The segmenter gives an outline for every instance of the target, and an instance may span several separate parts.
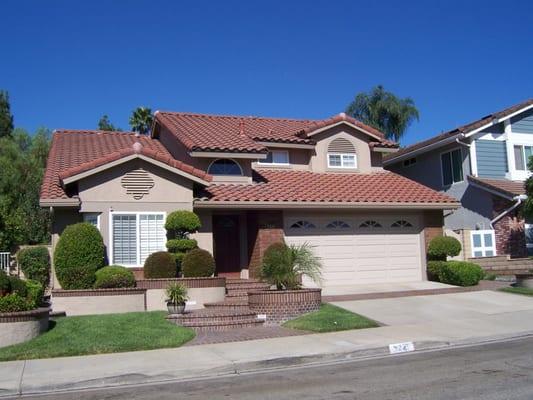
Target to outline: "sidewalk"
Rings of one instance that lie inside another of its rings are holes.
[[[522,309],[518,311],[476,315],[476,317],[439,320],[361,330],[257,340],[242,342],[180,347],[182,348],[39,360],[19,361],[0,363],[0,396],[82,389],[208,377],[249,372],[271,368],[279,368],[316,363],[332,362],[363,357],[387,355],[389,344],[413,340],[416,350],[442,348],[453,345],[469,344],[533,334],[533,309]],[[524,297],[525,305],[533,300]]]

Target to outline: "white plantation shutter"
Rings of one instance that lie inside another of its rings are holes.
[[[137,265],[137,216],[133,214],[125,214],[123,215],[115,214],[112,219],[113,229],[113,263],[121,265]]]
[[[164,218],[162,214],[141,214],[139,217],[139,235],[140,257],[140,264],[143,265],[146,259],[151,253],[165,250],[166,233],[164,227]]]

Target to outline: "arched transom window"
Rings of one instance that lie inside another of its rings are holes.
[[[295,229],[313,229],[317,227],[312,223],[306,220],[300,220],[298,221],[293,223],[290,227],[290,228]]]
[[[326,228],[331,229],[349,229],[350,227],[351,226],[347,223],[341,220],[336,220],[331,222],[326,225]]]
[[[328,146],[328,151],[327,155],[328,159],[328,168],[338,168],[353,169],[357,168],[357,162],[356,151],[354,146],[348,139],[344,138],[337,138],[330,142]]]
[[[217,159],[210,165],[208,169],[208,173],[212,175],[228,175],[241,176],[243,175],[241,167],[234,161],[230,159]]]
[[[361,223],[359,227],[362,228],[381,228],[382,226],[381,224],[374,220],[368,220],[362,223]]]
[[[391,225],[391,227],[396,228],[408,228],[413,226],[411,223],[405,220],[399,220],[395,222]]]

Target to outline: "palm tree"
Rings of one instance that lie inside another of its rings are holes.
[[[411,98],[400,98],[390,92],[385,91],[382,85],[378,85],[367,93],[363,92],[356,95],[355,99],[350,103],[346,109],[347,114],[385,133],[387,139],[399,141],[407,129],[414,120],[419,120],[419,112]]]
[[[146,134],[150,132],[151,126],[153,121],[153,117],[150,108],[144,107],[138,107],[133,111],[129,121],[131,127],[133,131],[138,132],[141,134]]]

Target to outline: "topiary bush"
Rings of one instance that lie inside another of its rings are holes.
[[[95,280],[95,272],[104,265],[104,245],[102,237],[100,233],[96,227],[89,223],[78,223],[67,227],[61,235],[55,250],[54,257],[54,264],[57,277],[63,289],[87,289],[92,288]]]
[[[169,252],[173,253],[184,252],[197,248],[197,241],[194,239],[172,239],[168,241],[167,240],[166,246]]]
[[[441,268],[448,262],[444,261],[432,260],[433,261],[428,261],[427,266],[427,270],[428,280],[439,282],[440,282],[439,275]]]
[[[133,272],[127,268],[121,266],[115,265],[104,267],[96,271],[96,280],[94,286],[96,288],[128,288],[135,287],[136,281]]]
[[[438,273],[440,282],[460,286],[473,286],[478,284],[485,274],[482,268],[476,264],[463,261],[449,261],[442,264]]]
[[[173,278],[177,277],[178,271],[176,264],[176,260],[174,255],[168,252],[163,251],[159,251],[151,254],[146,260],[144,264],[144,276],[146,279]]]
[[[0,313],[6,313],[15,312],[28,311],[35,308],[27,299],[23,297],[16,293],[12,293],[5,296],[0,297]]]
[[[194,212],[185,210],[179,210],[170,213],[167,217],[165,223],[165,228],[169,234],[170,238],[185,238],[188,234],[197,232],[201,225],[200,219]]]
[[[47,286],[49,282],[50,272],[50,258],[48,250],[45,246],[38,246],[36,247],[30,247],[20,250],[17,255],[17,260],[20,267],[26,278],[40,282],[43,286]]]
[[[182,263],[182,270],[184,277],[210,277],[214,274],[215,270],[215,262],[213,256],[207,250],[201,249],[194,249],[185,254]]]
[[[460,254],[461,250],[461,243],[456,239],[452,237],[446,236],[437,236],[430,241],[428,248],[428,258],[431,260],[437,260],[446,261],[447,257],[454,257]]]

